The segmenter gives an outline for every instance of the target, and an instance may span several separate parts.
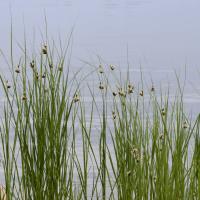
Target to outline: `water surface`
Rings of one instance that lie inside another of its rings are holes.
[[[200,1],[196,0],[84,0],[34,0],[30,1],[22,0],[0,0],[0,6],[1,10],[0,15],[0,26],[1,30],[0,35],[0,48],[9,53],[10,29],[10,23],[12,15],[14,42],[22,42],[24,35],[24,27],[27,35],[30,51],[35,50],[35,45],[41,41],[41,32],[45,32],[45,27],[44,18],[47,18],[49,38],[56,38],[61,37],[64,41],[68,36],[73,27],[73,42],[72,67],[77,68],[82,67],[83,63],[79,60],[86,60],[92,63],[98,63],[97,57],[100,56],[105,63],[111,63],[117,65],[121,71],[126,71],[128,59],[133,74],[137,77],[141,66],[146,75],[159,83],[165,80],[165,82],[176,86],[175,70],[179,74],[184,75],[185,67],[187,72],[186,83],[187,81],[187,103],[199,102],[198,94],[200,90],[199,83],[200,59],[199,61],[200,45],[200,25],[199,21],[200,17]],[[6,69],[5,64],[0,67]]]

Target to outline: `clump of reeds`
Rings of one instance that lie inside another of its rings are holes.
[[[156,96],[155,85],[149,91],[142,88],[135,89],[136,84],[132,84],[128,76],[124,82],[116,78],[116,82],[110,82],[102,63],[96,67],[97,77],[97,84],[88,87],[88,95],[92,96],[89,108],[84,101],[81,88],[83,83],[78,81],[76,75],[71,77],[65,63],[66,55],[66,50],[61,51],[56,62],[52,53],[54,49],[47,43],[41,47],[41,52],[29,60],[25,49],[23,58],[16,66],[12,61],[11,70],[11,78],[9,82],[2,76],[0,77],[4,94],[6,99],[2,113],[1,129],[0,129],[5,187],[2,191],[9,199],[41,200],[46,199],[158,199],[200,199],[200,140],[199,136],[200,116],[197,116],[195,120],[190,120],[184,110],[181,88],[173,102],[169,102],[169,96]],[[109,65],[111,74],[115,78],[117,72],[114,65]],[[101,99],[101,103],[96,102],[96,91]],[[94,136],[97,136],[97,145],[94,141]],[[100,125],[96,128],[96,122]],[[110,97],[113,101],[108,101]],[[147,106],[144,101],[148,101]]]

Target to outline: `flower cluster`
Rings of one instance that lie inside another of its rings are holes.
[[[139,149],[135,148],[134,147],[131,151],[131,153],[138,164],[140,162],[141,158],[140,152]]]

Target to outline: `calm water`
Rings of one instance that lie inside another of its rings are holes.
[[[79,60],[86,60],[93,63],[98,63],[97,57],[100,56],[107,63],[118,65],[121,71],[126,71],[127,63],[127,59],[129,61],[133,76],[137,77],[141,66],[147,78],[151,78],[158,83],[165,81],[166,84],[170,83],[172,86],[176,84],[175,71],[183,77],[185,66],[186,66],[187,75],[186,80],[187,84],[185,96],[185,102],[196,106],[200,101],[199,97],[200,91],[200,83],[199,79],[200,73],[200,25],[199,21],[200,17],[200,0],[83,0],[16,0],[0,0],[0,6],[1,10],[0,15],[0,47],[5,52],[9,53],[10,29],[11,16],[12,16],[14,37],[15,42],[23,42],[24,26],[25,28],[29,46],[31,50],[36,51],[35,47],[41,40],[41,32],[44,33],[45,27],[44,18],[47,17],[49,37],[56,38],[60,37],[65,40],[74,26],[73,41],[72,67],[77,68],[82,67],[83,63]],[[0,68],[6,72],[7,68],[3,63]],[[2,60],[0,56],[0,64]]]
[[[30,49],[34,49],[35,44],[41,41],[41,32],[45,31],[44,18],[45,14],[48,22],[48,32],[50,37],[55,38],[59,36],[64,40],[69,34],[74,26],[72,65],[74,67],[81,67],[82,63],[79,60],[86,60],[90,62],[98,62],[97,56],[101,56],[106,63],[110,63],[118,65],[122,71],[126,71],[127,61],[127,50],[128,52],[128,59],[134,74],[137,74],[140,66],[141,65],[145,74],[152,76],[153,80],[159,82],[165,80],[171,84],[175,83],[174,71],[184,74],[185,65],[187,68],[187,93],[188,101],[194,102],[199,101],[197,93],[194,89],[200,90],[199,83],[200,59],[199,60],[200,48],[200,25],[199,21],[200,17],[200,1],[196,0],[83,0],[34,0],[30,1],[22,0],[0,0],[0,6],[1,10],[0,15],[0,47],[5,52],[9,52],[10,24],[12,15],[13,22],[14,38],[15,42],[23,42],[23,37],[24,27],[25,27]],[[1,68],[6,68],[3,64]]]
[[[128,52],[128,58],[133,74],[137,77],[140,65],[148,78],[152,78],[159,83],[164,81],[173,85],[176,81],[174,74],[175,69],[179,73],[183,75],[186,66],[187,75],[186,102],[193,106],[197,107],[200,101],[199,97],[200,91],[199,80],[200,72],[200,25],[199,21],[200,17],[200,0],[83,0],[5,0],[0,0],[0,6],[1,10],[0,15],[0,48],[7,53],[9,48],[10,26],[11,15],[13,20],[14,40],[21,43],[23,39],[24,26],[31,50],[34,50],[35,44],[41,41],[41,36],[40,32],[44,32],[45,28],[44,23],[44,16],[46,15],[48,23],[48,32],[51,38],[57,38],[59,36],[64,40],[69,34],[74,26],[73,41],[72,68],[81,67],[83,63],[79,60],[86,60],[93,63],[98,62],[97,56],[101,56],[106,63],[111,63],[119,66],[122,71],[126,71],[127,63],[127,50]],[[1,69],[6,69],[6,65],[1,65]]]

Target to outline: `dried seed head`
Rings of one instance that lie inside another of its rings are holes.
[[[33,68],[34,68],[35,64],[35,61],[33,59],[30,63],[30,67]]]
[[[164,117],[165,114],[165,110],[166,109],[162,108],[161,113]]]
[[[104,84],[103,86],[102,82],[100,82],[99,87],[100,90],[103,90],[104,88]]]
[[[132,155],[136,155],[139,151],[137,148],[133,148],[131,151]]]
[[[10,90],[11,86],[8,82],[9,81],[6,81],[6,86],[8,90],[9,88]]]
[[[37,71],[35,74],[36,79],[38,80],[39,79],[39,75]]]
[[[183,128],[186,129],[188,128],[188,124],[186,120],[183,124]]]
[[[128,88],[134,88],[134,86],[130,84],[128,84]]]
[[[133,85],[129,84],[128,87],[128,94],[129,94],[133,93],[134,87]]]
[[[78,102],[79,100],[80,102],[80,98],[78,94],[78,93],[76,93],[73,98],[74,103]]]
[[[110,67],[111,70],[113,71],[115,68],[115,66],[111,64]]]
[[[160,134],[159,138],[160,140],[164,140],[164,134],[162,134],[164,133]]]
[[[43,78],[47,77],[46,76],[45,72],[41,77]]]
[[[49,67],[52,69],[53,68],[53,64],[51,63],[49,63]]]
[[[117,94],[116,92],[112,92],[112,93],[114,97],[118,95]]]
[[[25,93],[22,97],[22,100],[25,101],[27,100],[26,94]]]
[[[131,151],[131,153],[138,164],[140,162],[141,158],[139,150],[137,148],[133,148]]]
[[[151,91],[152,92],[156,91],[155,90],[154,86],[152,84]]]
[[[99,72],[100,74],[104,73],[104,71],[102,65],[99,65]]]
[[[124,89],[120,88],[119,88],[118,92],[119,96],[126,97],[126,92],[122,90]]]
[[[115,121],[116,118],[116,114],[113,110],[112,112],[112,116]]]
[[[15,70],[15,71],[18,75],[20,73],[19,64]]]
[[[42,49],[42,53],[46,55],[47,53],[47,46],[45,44]]]
[[[144,96],[144,91],[142,89],[140,93],[139,92],[140,96]]]
[[[140,161],[140,157],[137,157],[136,160],[137,163],[141,162]]]

